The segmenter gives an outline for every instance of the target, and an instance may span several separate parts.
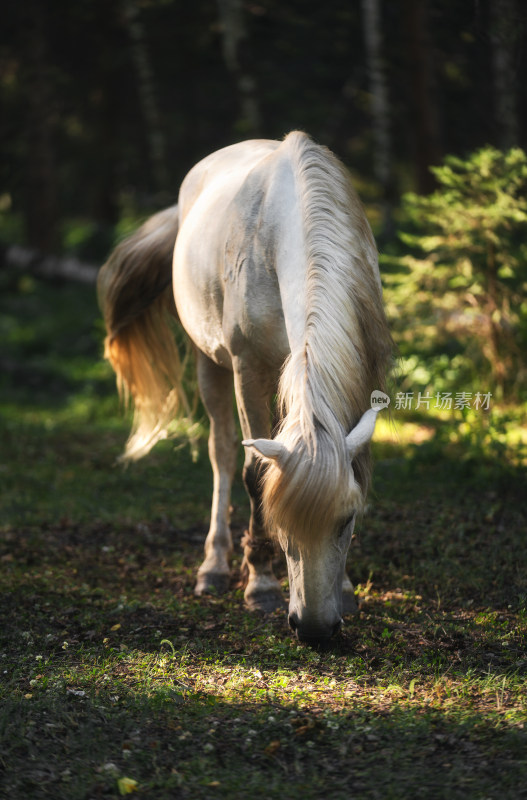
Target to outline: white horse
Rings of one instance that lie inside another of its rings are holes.
[[[136,414],[124,459],[139,459],[161,438],[182,404],[181,368],[169,318],[177,318],[195,346],[199,389],[210,420],[209,452],[214,478],[211,520],[195,593],[227,590],[232,543],[229,522],[230,493],[239,446],[232,399],[233,384],[245,449],[244,481],[251,501],[251,518],[244,542],[244,563],[249,573],[244,597],[249,608],[267,611],[283,603],[280,586],[272,572],[273,538],[277,538],[287,558],[290,592],[289,623],[301,641],[326,641],[340,627],[343,613],[354,609],[354,591],[344,569],[357,511],[363,508],[370,478],[369,447],[377,412],[369,408],[371,390],[382,389],[391,351],[391,339],[384,314],[375,242],[361,205],[346,170],[333,154],[301,132],[292,132],[283,141],[255,140],[229,146],[203,159],[185,176],[177,205],[155,215],[114,251],[99,275],[99,295],[107,327],[106,352],[116,372],[120,390],[135,400]],[[272,432],[273,399],[277,395],[275,414],[279,424]]]

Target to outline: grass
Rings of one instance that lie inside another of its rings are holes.
[[[110,370],[100,361],[101,331],[92,294],[83,287],[45,284],[6,275],[0,302],[1,364],[0,441],[0,797],[94,800],[101,797],[204,798],[432,798],[527,798],[527,628],[526,513],[521,459],[512,457],[520,412],[508,408],[505,434],[496,420],[477,433],[440,416],[393,413],[397,431],[383,423],[374,449],[378,460],[371,506],[352,545],[348,569],[361,597],[361,610],[326,652],[300,646],[288,631],[284,613],[266,619],[245,612],[239,577],[241,539],[249,506],[239,479],[233,495],[233,532],[237,543],[231,588],[224,597],[195,599],[192,590],[207,525],[211,483],[204,433],[195,463],[188,447],[164,441],[148,458],[125,471],[113,465],[128,432],[128,421],[120,416]],[[277,570],[287,590],[284,564],[277,558]]]

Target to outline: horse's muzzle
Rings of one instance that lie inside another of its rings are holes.
[[[327,626],[316,625],[300,622],[295,613],[289,615],[288,620],[290,627],[300,642],[313,646],[323,646],[328,644],[333,636],[340,630],[343,621],[340,617],[333,625]]]

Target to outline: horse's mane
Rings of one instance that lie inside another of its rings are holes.
[[[289,155],[300,200],[304,229],[305,262],[307,266],[306,326],[303,346],[291,353],[282,371],[278,400],[282,413],[282,422],[276,438],[287,446],[291,456],[283,463],[269,465],[264,479],[264,509],[271,526],[306,542],[312,542],[319,534],[353,506],[360,510],[367,494],[371,473],[369,448],[365,447],[353,460],[353,469],[356,483],[350,482],[349,460],[344,439],[370,404],[371,390],[384,388],[386,371],[392,350],[392,343],[382,304],[382,293],[377,268],[377,253],[370,227],[346,169],[327,148],[317,145],[305,133],[293,132],[287,136],[281,146]]]

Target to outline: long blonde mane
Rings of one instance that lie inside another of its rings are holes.
[[[276,438],[287,446],[290,455],[285,463],[269,465],[264,480],[264,510],[271,526],[310,543],[353,505],[358,511],[362,508],[370,482],[370,448],[365,448],[353,461],[355,484],[350,479],[349,459],[344,439],[368,407],[372,390],[384,388],[386,371],[393,348],[383,309],[375,243],[361,204],[353,188],[347,171],[329,150],[314,143],[304,134],[295,131],[287,137],[282,145],[290,155],[303,217],[307,287],[305,300],[307,321],[303,346],[292,352],[283,369],[279,389],[279,401],[283,420]]]

